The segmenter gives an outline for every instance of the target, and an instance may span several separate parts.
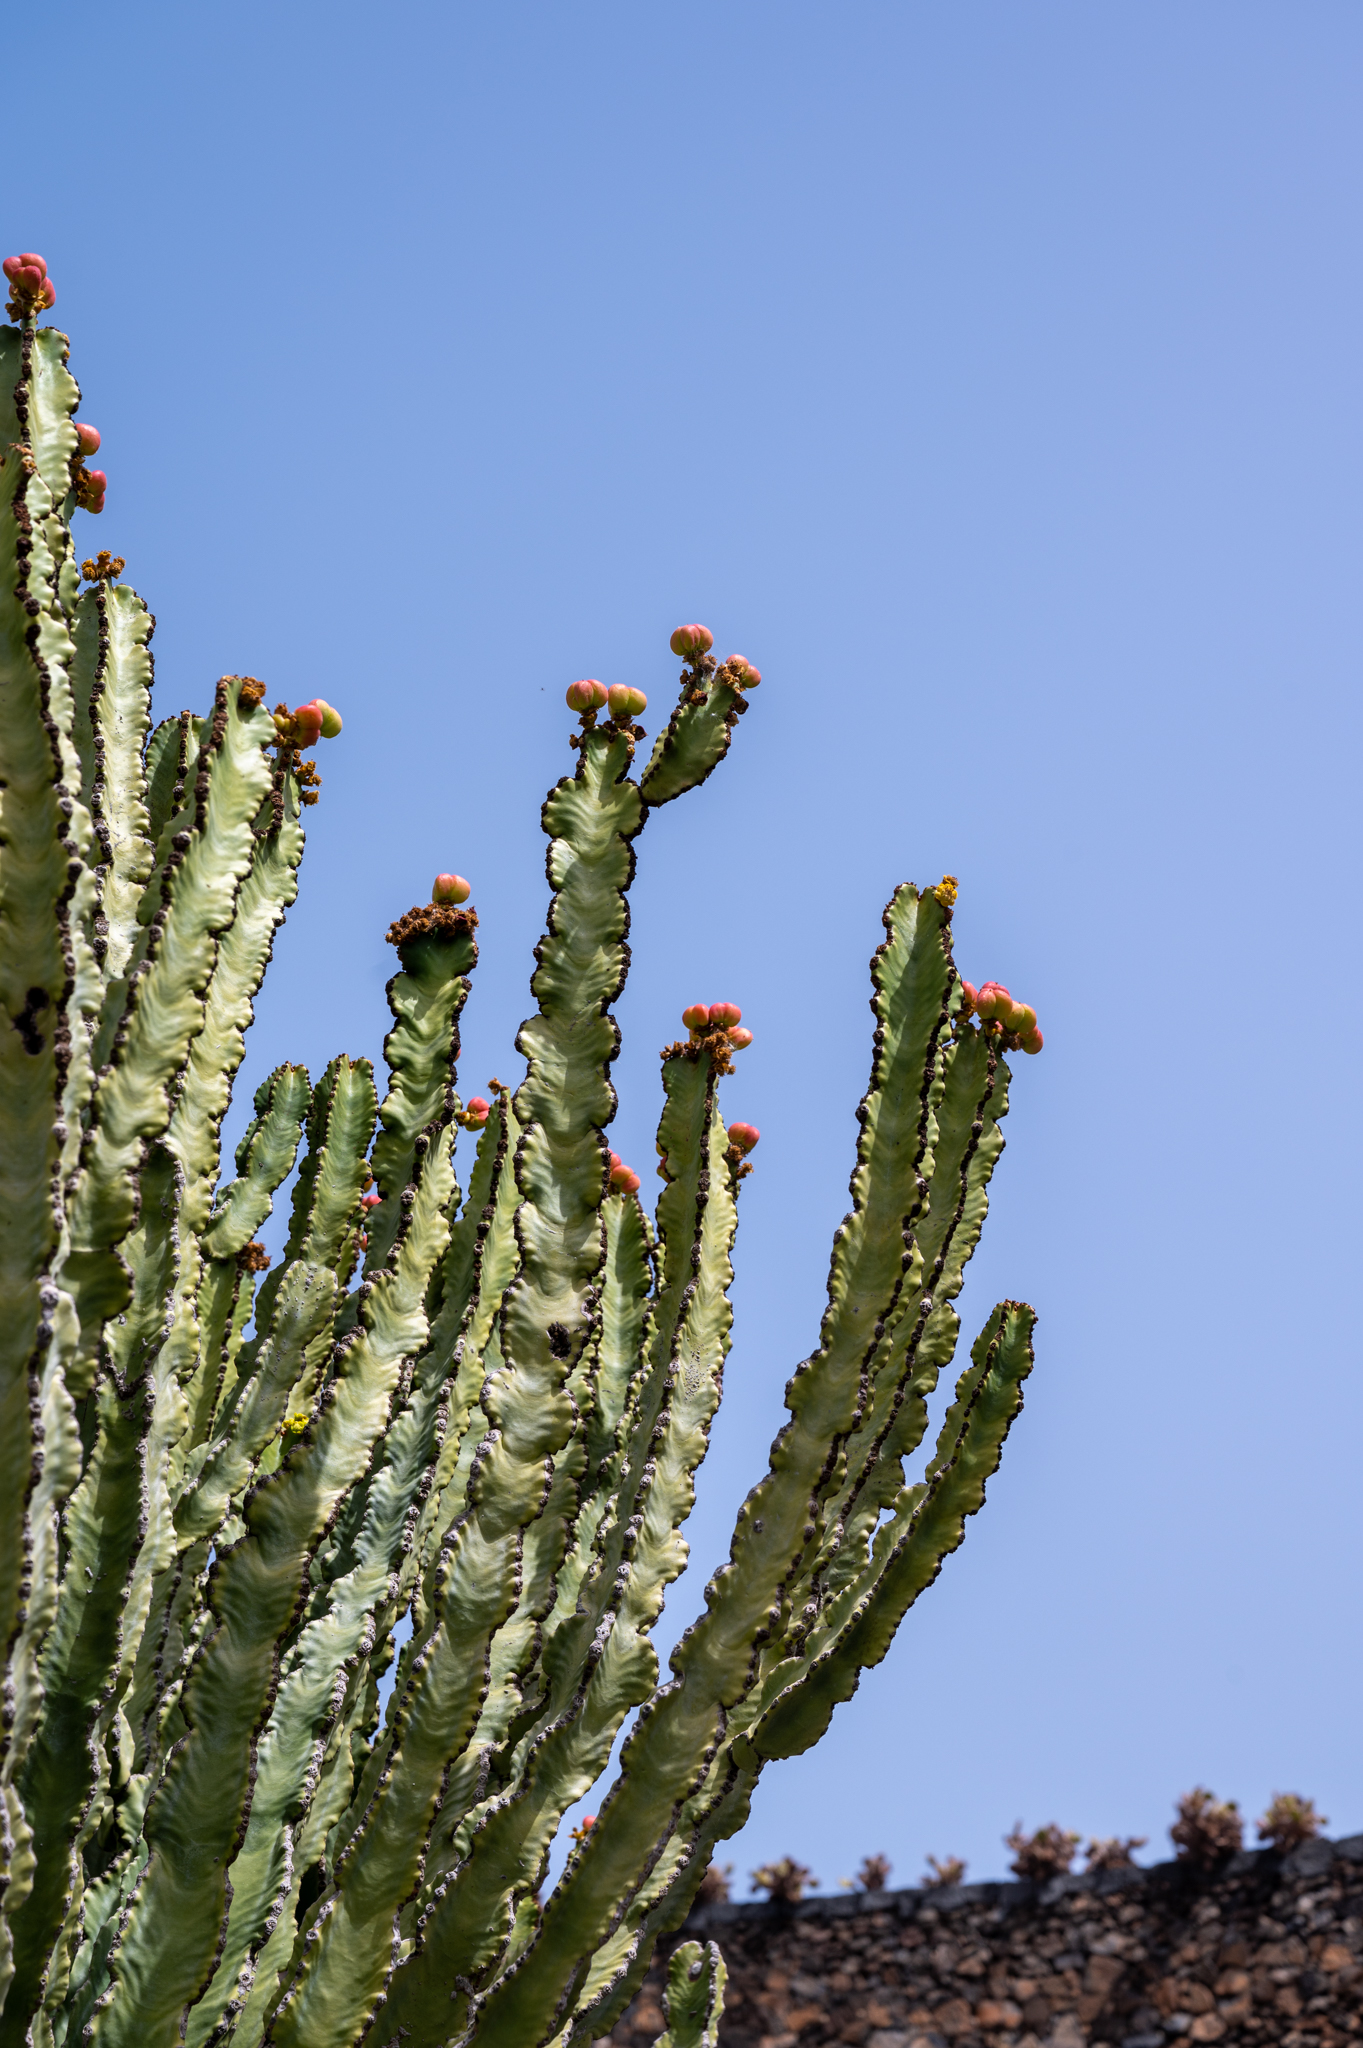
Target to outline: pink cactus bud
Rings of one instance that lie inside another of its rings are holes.
[[[1041,1051],[1044,1043],[1043,1035],[1040,1029],[1035,1027],[1021,1037],[1021,1049],[1028,1054],[1036,1054]]]
[[[609,1162],[608,1171],[612,1172],[619,1168],[622,1162],[619,1154],[612,1149],[609,1153]]]
[[[311,701],[321,714],[321,736],[329,739],[338,736],[343,728],[343,721],[338,711],[324,700],[319,697]]]
[[[490,1112],[490,1103],[480,1096],[474,1096],[468,1100],[465,1111],[465,1118],[469,1124],[484,1124]]]
[[[367,1232],[363,1232],[358,1235],[356,1242],[359,1250],[364,1251],[368,1249],[369,1239]]]
[[[295,708],[292,716],[294,745],[300,749],[315,745],[321,735],[322,715],[316,704],[304,704]]]
[[[19,269],[15,283],[36,296],[40,293],[43,283],[43,276],[33,265],[25,264]]]
[[[961,984],[961,1015],[968,1016],[978,1008],[979,992],[973,985],[962,979]]]
[[[1024,1037],[1036,1028],[1036,1012],[1030,1005],[1015,1003],[1007,1020],[1007,1028],[1014,1033]]]
[[[19,259],[20,264],[34,269],[38,273],[39,281],[47,277],[47,266],[42,256],[34,252],[21,252]]]
[[[730,1047],[734,1050],[746,1049],[753,1041],[753,1033],[749,1028],[740,1026],[731,1029],[728,1034]]]
[[[737,679],[742,687],[749,688],[757,686],[761,680],[761,672],[740,655],[735,654],[729,657],[728,664],[730,668],[738,671]]]
[[[678,627],[671,636],[670,646],[673,654],[689,660],[699,655],[707,654],[713,646],[713,634],[702,624],[695,623]]]
[[[745,1156],[751,1153],[760,1140],[760,1133],[756,1127],[744,1122],[736,1122],[728,1126],[729,1143]]]
[[[40,297],[40,301],[45,308],[50,308],[55,304],[56,292],[51,278],[45,280]]]
[[[2,268],[5,276],[12,282],[16,279],[20,270],[23,266],[21,256],[10,256],[3,260]]]
[[[1013,1001],[1009,992],[1003,985],[995,982],[987,982],[979,987],[976,1000],[976,1010],[982,1021],[994,1021],[1006,1017],[1012,1012]]]
[[[570,709],[581,712],[598,710],[605,706],[608,700],[607,688],[600,682],[593,679],[584,679],[569,686],[565,694]]]
[[[609,1177],[611,1191],[623,1194],[630,1194],[636,1192],[641,1184],[640,1176],[621,1162],[612,1167]]]
[[[682,1021],[692,1032],[700,1032],[706,1029],[710,1022],[711,1013],[707,1005],[694,1003],[683,1010]]]
[[[92,455],[97,452],[101,444],[100,432],[93,425],[83,422],[77,422],[76,427],[79,450],[83,457]]]
[[[444,873],[436,875],[432,888],[432,903],[458,905],[464,903],[471,894],[471,885],[462,877],[453,873]]]
[[[377,1190],[371,1189],[360,1197],[361,1205],[367,1209],[371,1209],[381,1204],[382,1198]]]
[[[741,1009],[736,1005],[730,1003],[710,1004],[709,1019],[711,1026],[728,1030],[740,1023],[742,1014]]]
[[[607,694],[610,711],[613,718],[619,721],[636,716],[646,709],[648,700],[645,693],[631,686],[617,685],[610,687]]]
[[[99,469],[87,471],[88,485],[93,495],[102,497],[107,489],[107,475]]]

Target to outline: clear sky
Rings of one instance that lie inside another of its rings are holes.
[[[866,965],[893,884],[958,874],[957,960],[1036,1004],[1048,1044],[1020,1067],[993,1212],[963,1306],[971,1332],[1002,1293],[1038,1306],[1038,1366],[984,1514],[816,1752],[768,1771],[735,1865],[793,1851],[830,1886],[878,1849],[912,1882],[929,1850],[998,1876],[1014,1821],[1164,1838],[1175,1795],[1201,1781],[1256,1815],[1277,1788],[1312,1794],[1341,1833],[1363,1828],[1356,1026],[1363,301],[1363,15],[1355,4],[1217,0],[612,4],[72,4],[10,18],[5,243],[47,256],[110,490],[80,539],[117,550],[156,612],[159,709],[204,706],[219,672],[251,671],[292,702],[320,692],[344,712],[237,1102],[278,1059],[380,1052],[388,923],[451,865],[474,881],[482,954],[466,1026],[465,1092],[522,1071],[511,1048],[546,899],[538,804],[569,761],[564,685],[584,674],[671,694],[670,628],[699,617],[766,677],[721,774],[653,821],[641,845],[615,1144],[648,1173],[658,1101],[656,1056],[689,1000],[735,999],[757,1034],[726,1099],[764,1133],[743,1198],[728,1389],[664,1640],[691,1614],[779,1419],[783,1381],[814,1340],[870,1056]]]

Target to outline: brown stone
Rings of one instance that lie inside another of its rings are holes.
[[[970,2005],[964,1999],[956,1998],[936,2009],[932,2016],[932,2024],[936,2029],[950,2038],[969,2030],[974,2022]]]
[[[1091,1955],[1088,1960],[1084,1976],[1084,1989],[1086,1993],[1105,1998],[1123,1972],[1124,1965],[1118,1957],[1107,1955]]]
[[[1220,2039],[1227,2031],[1226,2021],[1216,2012],[1206,2012],[1195,2019],[1188,2031],[1188,2040],[1196,2042],[1212,2042]]]
[[[986,1998],[977,2005],[975,2016],[977,2025],[984,2030],[1013,2029],[1021,2022],[1021,2009],[1009,1999],[995,2000]]]
[[[1318,1967],[1323,1971],[1331,1974],[1349,1968],[1355,1960],[1350,1949],[1341,1943],[1331,1942],[1324,1948],[1319,1958]]]

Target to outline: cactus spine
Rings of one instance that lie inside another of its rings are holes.
[[[690,1035],[663,1052],[657,1214],[607,1144],[636,844],[651,812],[716,769],[761,675],[739,656],[717,664],[707,628],[679,628],[680,699],[641,768],[640,690],[573,684],[576,763],[544,804],[552,901],[519,1039],[526,1079],[464,1104],[457,1091],[458,1025],[477,955],[468,885],[452,874],[397,924],[384,1098],[366,1062],[338,1056],[317,1081],[285,1062],[259,1088],[231,1178],[221,1176],[220,1135],[256,994],[295,887],[316,774],[302,753],[341,724],[329,704],[266,711],[253,678],[224,677],[208,714],[150,723],[152,618],[107,554],[77,568],[70,518],[105,501],[61,333],[37,324],[54,291],[39,258],[8,266],[15,324],[0,332],[0,1272],[0,1632],[6,1659],[0,1811],[0,2042],[95,2048],[341,2048],[342,2043],[581,2047],[606,2031],[641,1979],[659,1934],[681,1923],[719,1840],[741,1826],[762,1765],[816,1741],[979,1508],[1030,1368],[1032,1311],[1006,1301],[985,1325],[922,1477],[904,1476],[959,1330],[953,1303],[983,1222],[1025,1005],[975,1023],[950,951],[954,885],[895,891],[872,969],[875,1043],[846,1220],[837,1234],[820,1343],[788,1385],[789,1419],[664,1684],[650,1632],[687,1555],[681,1532],[722,1389],[738,1196],[758,1132],[723,1119],[719,1085],[751,1037],[732,1004],[688,1008]],[[685,1944],[672,1960],[664,2044],[714,2042],[725,1975],[718,1951]],[[617,1777],[547,1900],[539,1892],[563,1815],[600,1777],[631,1714]],[[287,1245],[273,1271],[255,1237],[297,1163]],[[402,1617],[411,1617],[384,1712],[378,1696]],[[453,1157],[461,1127],[474,1154],[462,1196]]]

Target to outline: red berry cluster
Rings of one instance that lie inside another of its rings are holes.
[[[83,509],[96,514],[103,511],[107,486],[107,475],[101,470],[85,467],[85,458],[94,455],[101,445],[100,433],[94,426],[83,422],[75,422],[75,428],[81,465],[77,471],[74,486],[77,504]]]
[[[630,1194],[637,1192],[641,1184],[640,1176],[622,1162],[620,1156],[612,1150],[609,1155],[609,1185],[611,1193]]]
[[[743,1050],[753,1042],[752,1031],[741,1026],[741,1008],[728,1002],[710,1005],[692,1004],[682,1012],[682,1021],[688,1028],[692,1041],[697,1042],[718,1033],[724,1035],[731,1050]]]
[[[990,981],[977,988],[962,980],[962,1015],[976,1014],[983,1024],[996,1024],[1001,1026],[1005,1039],[1029,1054],[1039,1053],[1044,1043],[1043,1036],[1037,1025],[1036,1013],[1032,1006],[1016,1002],[1004,985]]]
[[[670,637],[671,652],[689,662],[709,654],[714,644],[714,636],[708,628],[698,622],[678,627]]]
[[[0,267],[9,282],[10,292],[6,310],[13,318],[20,319],[33,316],[38,310],[52,307],[55,302],[55,288],[47,273],[47,265],[41,256],[31,251],[4,259]]]
[[[708,659],[715,640],[712,631],[702,624],[692,623],[678,627],[670,637],[671,651],[682,658],[694,669],[702,663],[711,671],[716,664]],[[721,666],[721,676],[741,689],[755,687],[761,682],[761,672],[742,655],[734,653]]]
[[[297,751],[314,746],[321,737],[331,738],[340,734],[343,722],[339,713],[323,699],[315,698],[291,711],[280,709],[274,713],[274,722],[281,739]]]
[[[648,700],[644,692],[631,686],[615,685],[609,687],[594,679],[584,679],[570,685],[565,694],[570,709],[586,715],[608,707],[612,720],[621,725],[627,724],[646,709]]]

